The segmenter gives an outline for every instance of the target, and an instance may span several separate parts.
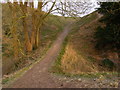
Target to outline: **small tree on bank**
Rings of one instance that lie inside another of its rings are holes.
[[[103,16],[100,21],[106,25],[103,27],[99,26],[96,33],[95,32],[95,37],[97,44],[96,42],[96,46],[98,49],[103,48],[104,48],[105,51],[110,50],[117,52],[118,56],[118,64],[120,64],[119,61],[120,63],[120,18],[119,20],[120,14],[120,2],[104,2],[100,3],[100,8],[98,8],[98,12],[102,14],[103,14]],[[119,65],[118,66],[119,68]]]

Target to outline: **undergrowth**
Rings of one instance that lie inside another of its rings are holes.
[[[65,53],[66,47],[69,41],[74,34],[75,33],[79,30],[80,26],[84,25],[88,23],[89,23],[97,18],[97,14],[95,12],[91,14],[86,16],[81,19],[80,19],[75,23],[74,23],[70,34],[68,35],[63,44],[63,46],[59,55],[57,58],[57,59],[51,69],[50,72],[57,75],[61,75],[67,77],[83,77],[94,78],[102,76],[101,75],[107,78],[110,77],[116,76],[119,74],[116,72],[106,72],[102,71],[104,72],[100,71],[102,72],[96,72],[98,71],[94,72],[88,72],[84,73],[86,72],[82,73],[82,72],[78,74],[74,74],[66,72],[64,72],[61,66],[63,65],[61,65],[61,61],[63,57],[63,56]],[[92,63],[96,61],[96,59],[92,57],[88,56],[90,57],[84,57],[88,59],[87,60]]]

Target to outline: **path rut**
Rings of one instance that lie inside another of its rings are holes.
[[[53,44],[51,48],[50,48],[45,56],[42,61],[41,61],[35,65],[29,70],[21,77],[11,85],[9,86],[12,88],[54,88],[59,86],[57,85],[59,84],[55,83],[54,79],[48,71],[48,70],[51,66],[57,57],[59,53],[63,42],[66,36],[67,36],[70,29],[69,26],[70,28],[70,24],[66,26],[61,34],[59,35],[57,39]]]

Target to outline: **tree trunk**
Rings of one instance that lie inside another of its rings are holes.
[[[27,22],[27,17],[26,17],[24,18],[23,19],[23,28],[24,32],[25,46],[25,50],[28,52],[32,51],[32,45],[28,34],[28,30],[27,25],[28,27]],[[24,3],[24,6],[21,1],[22,12],[23,10],[24,15],[26,15],[27,11],[27,2]]]
[[[35,22],[37,22],[36,25],[36,31],[37,29],[36,33],[35,46],[37,49],[39,47],[40,41],[40,33],[41,23],[43,22],[42,17],[42,5],[43,3],[42,2],[38,2],[38,14],[37,15],[39,16],[35,16],[38,18],[35,20],[39,20]]]
[[[35,41],[35,48],[38,48],[39,47],[40,37],[39,30],[37,30]]]
[[[32,29],[31,40],[32,48],[35,49],[35,37],[36,33],[35,20],[35,14],[33,10],[32,12]]]

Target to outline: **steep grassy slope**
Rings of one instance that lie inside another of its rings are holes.
[[[14,52],[13,49],[12,44],[14,43],[11,43],[11,38],[10,38],[4,34],[6,33],[4,32],[8,31],[8,33],[11,27],[12,19],[12,17],[11,19],[12,14],[8,5],[9,4],[3,4],[2,7],[3,15],[2,13],[3,26],[2,24],[3,34],[3,44],[2,42],[3,46],[3,75],[6,74],[8,74],[26,66],[28,66],[37,60],[37,58],[39,58],[43,56],[47,50],[51,45],[54,40],[55,40],[58,35],[63,29],[64,26],[66,22],[66,19],[63,17],[56,16],[52,15],[49,15],[46,19],[43,25],[43,27],[41,31],[40,42],[40,47],[36,50],[32,51],[34,52],[29,53],[29,55],[25,56],[21,56],[16,60],[18,61],[14,61],[13,52]],[[22,38],[23,36],[22,28],[23,30],[23,28],[21,20],[19,20],[19,22],[17,26],[17,30],[19,34],[19,36],[20,34]],[[21,38],[20,38],[21,42],[25,39]],[[21,14],[21,12],[18,12],[19,17]],[[30,28],[29,26],[28,28]]]
[[[91,14],[86,16],[81,19],[80,19],[74,24],[73,25],[71,32],[67,38],[66,44],[61,52],[60,56],[53,67],[53,72],[70,74],[74,74],[95,73],[101,73],[106,71],[107,72],[112,71],[115,69],[110,70],[110,69],[105,67],[101,62],[104,58],[109,58],[103,55],[105,54],[102,51],[102,49],[98,51],[98,50],[95,49],[95,45],[94,32],[95,32],[97,27],[102,24],[98,21],[100,17],[96,12],[95,12]],[[113,55],[109,55],[112,57],[114,56],[114,53],[111,54]]]
[[[78,27],[78,30],[77,29],[76,27],[76,29],[77,31],[75,31],[74,32],[75,28],[74,27],[69,37],[69,39],[68,43],[66,47],[65,54],[64,54],[61,62],[62,66],[64,72],[71,73],[75,73],[75,74],[87,72],[97,72],[99,68],[97,67],[95,63],[96,59],[97,53],[94,48],[94,44],[92,43],[93,37],[94,36],[92,36],[96,26],[98,26],[94,24],[97,23],[95,20],[97,18],[97,14],[93,13],[95,14],[87,16],[77,23],[77,25],[81,25],[79,29]]]

